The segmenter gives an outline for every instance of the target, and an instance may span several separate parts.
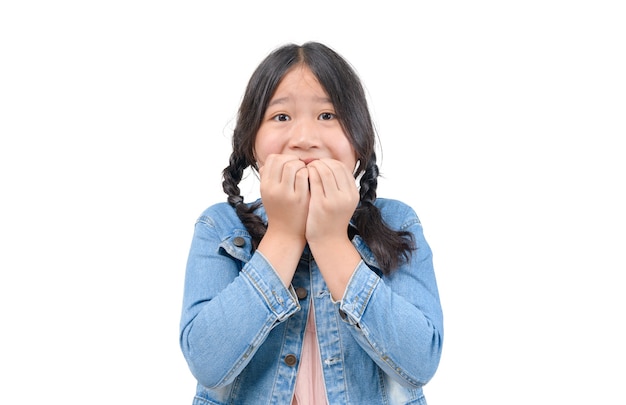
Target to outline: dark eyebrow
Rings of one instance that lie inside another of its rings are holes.
[[[272,100],[268,105],[268,107],[278,104],[281,104],[285,102],[288,98],[289,97],[282,97],[284,98],[280,98]]]
[[[275,99],[270,102],[267,107],[270,107],[277,104],[282,104],[286,102],[289,98],[290,97],[280,97],[282,98]],[[332,101],[327,97],[315,97],[314,100],[315,102],[326,103],[332,104]]]

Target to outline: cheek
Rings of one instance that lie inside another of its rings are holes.
[[[260,130],[257,134],[254,145],[254,156],[256,160],[259,167],[263,166],[267,156],[271,154],[280,153],[279,148],[277,144],[270,135]]]
[[[341,155],[341,159],[345,166],[352,172],[353,172],[356,166],[357,162],[357,156],[356,152],[352,146],[349,142],[342,148]]]

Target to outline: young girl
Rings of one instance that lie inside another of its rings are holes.
[[[322,44],[309,42],[303,45],[287,45],[274,50],[253,73],[240,106],[229,164],[223,171],[223,188],[229,200],[209,207],[197,220],[187,265],[179,345],[198,384],[194,404],[331,404],[426,404],[422,388],[433,376],[439,364],[443,338],[442,314],[430,249],[424,238],[419,219],[410,207],[396,200],[376,198],[378,170],[375,151],[375,134],[361,82],[351,67],[340,55]],[[245,204],[237,186],[248,166],[260,175],[260,200]]]

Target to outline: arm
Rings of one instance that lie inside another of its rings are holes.
[[[207,387],[221,386],[230,383],[243,369],[277,323],[283,321],[300,308],[295,293],[290,285],[305,244],[304,231],[309,202],[308,175],[304,163],[295,156],[270,154],[260,169],[261,181],[260,189],[268,219],[268,230],[248,263],[239,272],[240,262],[224,252],[230,247],[222,238],[211,218],[204,217],[197,223],[188,262],[185,285],[184,308],[181,324],[180,344],[192,372],[199,382]]]
[[[417,387],[424,385],[432,378],[438,366],[442,350],[443,336],[443,319],[433,266],[431,250],[423,236],[422,228],[417,217],[411,209],[405,221],[405,229],[414,235],[417,248],[410,261],[388,276],[380,277],[365,264],[361,262],[352,276],[339,306],[341,316],[358,343],[385,372],[401,384]],[[354,244],[364,244],[358,237]]]
[[[308,164],[311,189],[311,201],[306,229],[307,241],[334,300],[340,301],[340,313],[358,343],[385,372],[402,384],[417,387],[422,386],[435,374],[440,358],[443,333],[442,326],[442,315],[433,267],[431,250],[424,238],[420,222],[413,210],[402,204],[394,205],[393,209],[398,227],[413,234],[417,249],[409,261],[388,276],[380,277],[361,260],[358,249],[366,249],[361,238],[356,239],[356,246],[349,240],[346,231],[349,220],[358,202],[358,194],[351,173],[337,161],[330,159],[321,159]],[[405,212],[396,212],[403,207]]]
[[[226,253],[224,244],[211,218],[203,217],[196,225],[186,269],[183,309],[180,330],[180,345],[192,373],[201,384],[209,388],[225,385],[231,382],[248,363],[258,348],[265,340],[273,327],[299,309],[298,301],[292,289],[285,287],[281,279],[260,252],[255,253],[240,272],[241,262]]]

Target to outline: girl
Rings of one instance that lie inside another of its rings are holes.
[[[375,151],[375,134],[361,82],[346,60],[325,45],[311,42],[300,45],[287,45],[274,50],[257,68],[249,81],[238,113],[229,165],[223,170],[223,188],[229,201],[209,207],[197,220],[187,265],[180,335],[181,349],[198,384],[194,405],[219,404],[426,404],[422,388],[433,376],[439,364],[443,337],[442,312],[429,248],[418,217],[410,207],[396,200],[376,198],[378,170]],[[260,200],[244,204],[238,185],[249,166],[260,175]]]

